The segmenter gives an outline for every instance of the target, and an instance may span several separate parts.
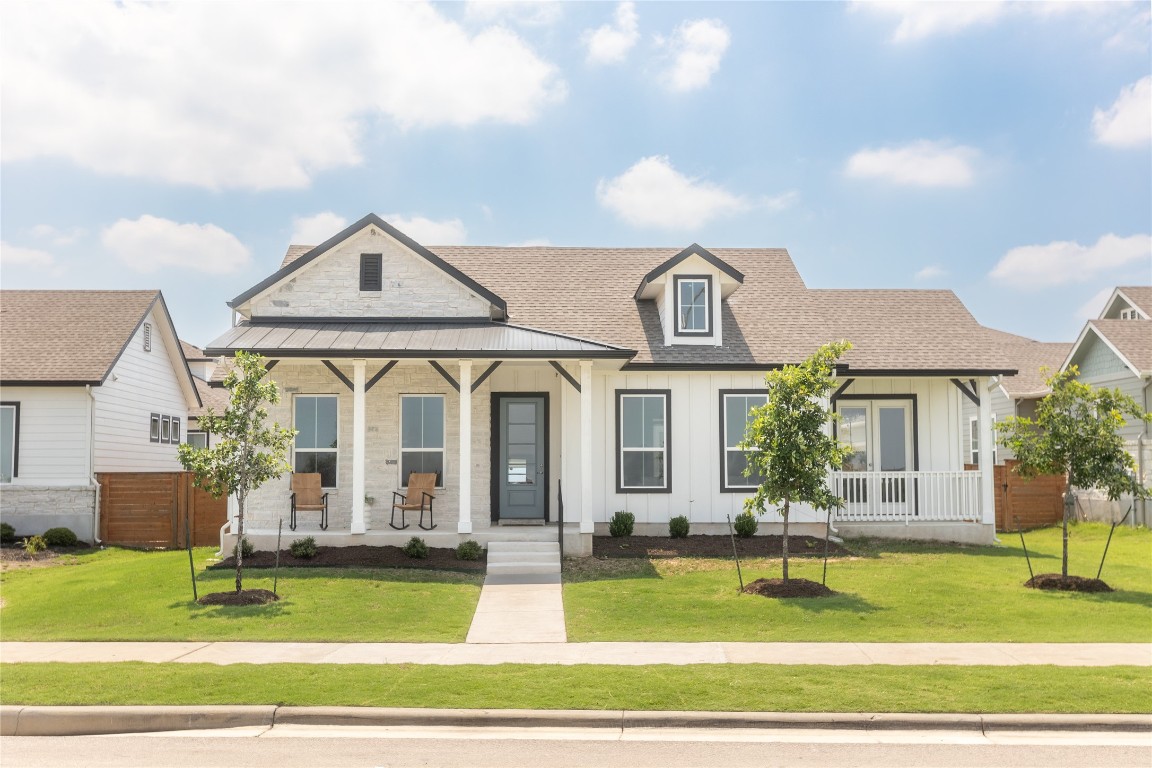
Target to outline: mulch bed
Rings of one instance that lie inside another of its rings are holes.
[[[728,535],[691,535],[684,538],[673,539],[669,537],[653,536],[634,536],[624,537],[596,536],[593,540],[593,555],[602,558],[674,558],[678,557],[731,558],[733,554],[732,541]],[[782,557],[782,537],[777,535],[764,535],[745,539],[736,538],[736,548],[741,558]],[[823,557],[825,544],[822,538],[803,535],[790,535],[789,540],[789,557]],[[829,541],[828,546],[829,555],[833,557],[850,556],[851,552],[835,542]]]
[[[1110,592],[1115,591],[1102,580],[1071,575],[1064,577],[1060,574],[1050,573],[1048,574],[1040,574],[1025,582],[1024,586],[1037,589],[1094,593]]]
[[[241,606],[263,605],[280,600],[278,596],[269,590],[261,589],[250,589],[239,591],[212,593],[201,596],[197,602],[202,605]]]
[[[407,556],[400,547],[359,545],[346,547],[318,546],[315,558],[295,558],[288,549],[280,550],[280,566],[297,568],[324,567],[408,568],[430,570],[476,571],[483,572],[486,568],[486,552],[477,561],[458,560],[454,548],[429,548],[427,558],[417,559]],[[276,564],[275,551],[257,551],[243,559],[243,568],[273,568]],[[224,560],[209,567],[215,569],[235,569],[235,560],[232,555]]]
[[[781,579],[765,579],[761,578],[746,585],[743,591],[746,593],[775,598],[814,597],[823,597],[832,596],[838,594],[822,584],[805,579],[791,579],[787,582]]]

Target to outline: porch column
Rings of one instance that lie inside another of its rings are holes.
[[[472,360],[460,360],[459,450],[459,509],[458,534],[472,534],[471,507],[471,479],[472,461],[471,457],[472,437]]]
[[[355,359],[353,363],[353,418],[352,473],[352,508],[350,528],[350,534],[366,534],[365,511],[365,484],[366,472],[365,453],[366,418],[365,397],[366,359]]]
[[[580,472],[581,488],[580,499],[581,503],[580,530],[581,534],[590,534],[594,532],[594,522],[592,518],[592,458],[593,454],[592,435],[592,361],[580,361]]]
[[[979,407],[979,438],[978,453],[980,476],[981,523],[995,525],[993,446],[992,412],[991,407],[992,390],[998,385],[998,379],[990,378],[978,382],[980,400]]]

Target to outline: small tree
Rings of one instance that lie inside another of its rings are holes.
[[[265,405],[279,403],[279,393],[274,381],[266,380],[267,372],[260,355],[239,351],[236,356],[234,368],[223,381],[231,394],[230,403],[219,417],[210,410],[199,419],[200,426],[215,439],[215,446],[199,449],[187,444],[179,445],[179,459],[185,468],[193,473],[195,485],[209,492],[215,498],[234,493],[237,500],[237,541],[243,541],[246,505],[249,493],[270,479],[278,477],[291,469],[285,458],[295,432],[281,427],[276,423],[266,426],[268,414]],[[238,545],[236,552],[236,592],[242,591],[243,553]]]
[[[1014,452],[1018,462],[1015,471],[1023,477],[1034,477],[1041,474],[1066,475],[1063,522],[1062,578],[1068,578],[1068,524],[1073,515],[1074,503],[1072,488],[1099,488],[1113,501],[1126,494],[1147,498],[1148,492],[1135,477],[1135,460],[1125,449],[1119,430],[1127,423],[1125,417],[1147,421],[1152,420],[1152,414],[1145,414],[1134,399],[1117,389],[1096,389],[1079,380],[1076,365],[1047,379],[1051,393],[1037,404],[1034,418],[1010,417],[998,426],[999,442]]]
[[[789,560],[788,531],[791,502],[807,503],[817,510],[827,511],[841,507],[845,502],[831,491],[827,483],[828,470],[842,468],[846,449],[824,429],[834,415],[826,402],[835,385],[834,363],[852,344],[842,341],[822,346],[801,364],[767,372],[765,382],[768,391],[765,405],[753,408],[741,447],[747,458],[746,476],[760,475],[763,480],[753,496],[744,501],[746,511],[764,514],[767,504],[777,505],[783,518],[783,578],[787,583]]]

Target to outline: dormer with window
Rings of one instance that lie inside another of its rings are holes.
[[[645,276],[635,294],[635,298],[654,301],[661,320],[665,346],[690,345],[719,346],[723,345],[721,314],[722,302],[743,283],[743,275],[725,262],[697,244],[693,244],[654,269]]]
[[[1152,308],[1147,307],[1152,290],[1147,287],[1117,287],[1106,303],[1099,319],[1144,320],[1150,320],[1149,312]]]

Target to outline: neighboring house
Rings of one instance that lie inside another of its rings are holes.
[[[1062,370],[1073,365],[1077,366],[1080,380],[1096,387],[1116,388],[1129,395],[1147,412],[1152,411],[1152,395],[1149,391],[1152,380],[1152,286],[1123,286],[1115,289],[1098,318],[1087,322],[1063,363]],[[1152,484],[1152,423],[1136,421],[1129,422],[1121,432],[1129,451],[1136,460],[1138,476],[1146,487]],[[1133,502],[1128,497],[1113,504],[1105,503],[1093,492],[1078,492],[1081,505],[1090,516],[1108,519],[1119,518]],[[1137,524],[1149,525],[1148,504],[1145,500],[1135,503],[1133,513]]]
[[[204,350],[211,357],[248,349],[265,356],[284,397],[271,418],[298,431],[291,460],[299,472],[320,472],[332,508],[325,543],[397,543],[416,533],[442,546],[464,539],[553,538],[562,497],[567,551],[590,552],[592,536],[620,509],[635,514],[638,533],[666,533],[669,518],[687,514],[694,533],[727,531],[727,518],[739,513],[756,480],[744,477],[740,442],[750,407],[763,403],[765,370],[805,359],[822,343],[848,338],[856,347],[844,356],[834,403],[841,416],[839,435],[855,449],[851,462],[831,480],[850,503],[837,517],[837,528],[860,533],[987,542],[993,539],[990,384],[1018,372],[1001,335],[980,325],[950,290],[816,290],[808,288],[783,249],[484,247],[424,247],[371,214],[317,247],[291,246],[279,270],[229,302],[239,322]],[[390,528],[392,494],[414,470],[437,473],[436,531]],[[248,533],[267,544],[288,512],[288,477],[267,484],[249,497]],[[981,470],[968,472],[970,434],[962,413],[972,397],[985,412]],[[793,505],[794,522],[822,532],[825,515]],[[775,531],[780,518],[769,515],[760,531]],[[301,527],[318,536],[316,521],[302,516]]]
[[[99,489],[95,473],[178,471],[176,447],[188,422],[189,411],[201,404],[160,291],[72,291],[0,290],[0,510],[19,535],[36,534],[56,525],[71,528],[82,540],[95,541],[98,531]]]
[[[185,360],[193,377],[201,405],[189,411],[188,424],[184,442],[202,448],[210,445],[210,436],[200,426],[198,418],[210,409],[217,415],[221,415],[229,403],[230,392],[222,386],[222,377],[214,379],[217,373],[224,373],[229,366],[221,366],[216,358],[207,357],[201,349],[185,341],[180,340]]]

